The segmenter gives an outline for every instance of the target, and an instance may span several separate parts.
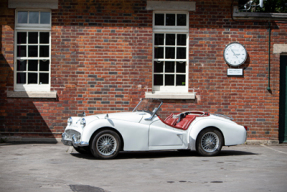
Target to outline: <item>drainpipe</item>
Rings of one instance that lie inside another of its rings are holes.
[[[271,30],[270,21],[268,22],[269,26],[269,30],[268,28],[269,34],[269,38],[268,53],[269,57],[268,60],[269,58],[268,65],[268,84],[267,91],[271,92],[269,91],[271,91],[270,84],[270,44]]]
[[[268,64],[268,83],[267,92],[268,90],[271,94],[270,81],[270,45],[271,39],[270,41],[271,37],[271,29],[270,20],[268,21],[269,27],[268,29],[269,33],[269,38],[268,53],[268,58],[269,56],[268,61],[269,59]],[[231,6],[231,17],[233,21],[237,22],[239,21],[234,20],[233,15],[233,4],[235,0],[233,0]],[[263,7],[262,3],[264,2],[260,0],[260,5],[261,9]]]

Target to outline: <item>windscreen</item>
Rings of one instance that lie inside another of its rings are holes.
[[[161,103],[163,103],[159,100],[153,99],[142,99],[135,109],[132,111],[136,112],[141,111],[147,112],[151,114],[153,114],[153,112],[159,108]]]

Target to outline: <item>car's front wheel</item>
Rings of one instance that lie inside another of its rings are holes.
[[[214,128],[207,128],[200,132],[197,139],[196,146],[197,152],[201,155],[206,156],[210,156],[217,155],[221,150],[223,143],[223,137],[220,131]]]
[[[118,134],[115,132],[111,130],[103,130],[101,131],[95,135],[92,141],[91,150],[92,154],[97,158],[106,159],[110,159],[114,158],[118,155],[121,145],[121,140]]]

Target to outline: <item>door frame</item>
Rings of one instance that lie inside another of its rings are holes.
[[[280,81],[279,108],[279,142],[282,143],[287,143],[287,93],[286,95],[287,89],[287,55],[285,54],[281,54],[280,57]],[[283,65],[283,60],[285,60],[284,64]]]

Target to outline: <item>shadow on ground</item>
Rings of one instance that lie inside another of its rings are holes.
[[[177,157],[178,158],[190,156],[191,157],[202,157],[195,151],[154,151],[150,152],[120,152],[117,157],[112,160],[129,159],[149,159]],[[224,150],[217,156],[234,156],[253,155],[258,155],[258,154],[250,152],[233,150]],[[95,159],[92,155],[88,154],[82,154],[75,152],[76,153],[71,153],[72,156],[79,158],[87,159],[91,160],[95,160]]]

